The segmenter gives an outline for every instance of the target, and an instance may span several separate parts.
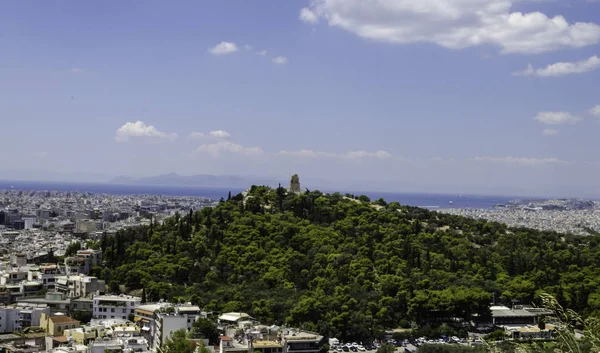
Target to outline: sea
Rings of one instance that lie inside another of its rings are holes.
[[[173,186],[153,185],[126,185],[90,183],[48,182],[26,181],[0,181],[0,190],[13,189],[17,190],[58,191],[72,191],[122,195],[156,195],[179,196],[190,196],[205,197],[217,200],[221,198],[227,198],[228,193],[236,194],[245,190],[241,188],[209,187]],[[372,201],[382,198],[387,202],[397,202],[401,204],[432,209],[445,208],[474,208],[487,209],[501,204],[505,204],[509,201],[521,198],[516,196],[463,195],[449,194],[422,193],[380,192],[358,191],[343,191],[342,194],[350,193],[356,195],[367,195]],[[325,192],[335,192],[330,190],[321,190]]]

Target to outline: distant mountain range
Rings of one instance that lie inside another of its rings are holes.
[[[208,187],[237,187],[244,188],[250,185],[262,185],[277,186],[278,181],[274,179],[257,177],[245,177],[226,175],[219,176],[203,174],[187,176],[172,173],[168,174],[148,177],[135,178],[124,176],[120,176],[113,179],[108,183],[123,185],[156,185]]]

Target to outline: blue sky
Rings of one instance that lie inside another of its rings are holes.
[[[95,179],[119,175],[146,176],[166,173],[259,175],[286,179],[290,170],[308,178],[404,191],[600,196],[600,141],[597,137],[600,130],[600,1],[430,0],[205,1],[96,1],[1,1],[0,7],[0,176],[18,174],[35,180],[45,177],[40,171],[97,175]]]

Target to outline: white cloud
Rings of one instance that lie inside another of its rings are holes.
[[[286,57],[282,56],[277,56],[272,59],[272,62],[279,65],[283,65],[287,63],[288,61],[288,59]]]
[[[209,49],[209,52],[214,55],[221,55],[230,54],[235,52],[238,51],[238,47],[235,43],[227,42],[224,41]]]
[[[502,163],[519,165],[526,166],[544,165],[551,164],[561,164],[566,162],[556,158],[539,158],[517,157],[508,156],[504,157],[488,157],[490,156],[479,157],[479,156],[474,158],[475,161],[482,162],[487,162]]]
[[[256,156],[261,155],[265,152],[261,148],[257,147],[244,147],[241,145],[228,141],[220,141],[213,144],[204,144],[198,147],[197,150],[198,153],[205,153],[210,155],[214,157],[218,157],[224,153],[228,153],[239,154],[247,156]]]
[[[598,105],[593,108],[589,110],[589,113],[594,116],[600,118],[600,105]]]
[[[593,23],[568,23],[563,16],[549,17],[540,12],[512,12],[513,0],[380,0],[376,1],[354,0],[312,0],[309,10],[317,19],[324,19],[331,26],[341,28],[364,38],[391,43],[402,44],[421,42],[431,42],[446,48],[459,49],[483,45],[494,45],[500,47],[503,53],[538,53],[572,47],[577,48],[600,43],[600,25]],[[299,17],[309,23],[311,16],[306,10],[302,9]]]
[[[206,136],[204,133],[200,132],[192,132],[188,137],[188,138],[193,139],[198,139],[202,138]]]
[[[167,133],[160,131],[151,125],[147,126],[144,122],[140,121],[134,122],[127,122],[117,130],[115,138],[117,142],[125,142],[132,138],[137,138],[142,137],[158,139],[174,140],[178,137],[176,133]]]
[[[74,73],[80,73],[84,72],[84,70],[80,68],[71,68],[71,72]]]
[[[566,112],[539,112],[534,119],[544,124],[553,125],[571,125],[575,124],[581,120],[581,118],[575,116],[570,113]]]
[[[299,19],[303,21],[304,22],[314,24],[318,23],[318,18],[317,16],[311,9],[307,8],[302,8],[300,12]]]
[[[560,62],[549,65],[544,68],[534,69],[530,64],[525,70],[514,72],[512,76],[526,76],[551,77],[562,76],[572,74],[579,74],[593,71],[600,68],[600,58],[597,56],[593,56],[588,59],[575,62]]]
[[[223,130],[217,130],[216,131],[212,131],[208,134],[212,137],[219,138],[227,138],[231,136],[229,133]]]
[[[308,150],[303,149],[301,150],[293,151],[289,151],[283,150],[278,153],[278,155],[295,157],[308,158],[334,157],[336,157],[336,154],[327,152]]]
[[[266,50],[260,50],[262,51],[258,51],[257,54],[261,56],[266,56],[267,52]]]
[[[389,152],[380,150],[373,152],[361,151],[363,150],[355,151],[350,151],[343,153],[337,153],[318,151],[310,150],[302,149],[304,150],[290,151],[283,150],[278,153],[278,155],[305,158],[331,158],[350,159],[354,160],[366,158],[385,159],[392,157],[392,156]]]
[[[392,156],[389,152],[380,150],[379,151],[371,152],[361,151],[363,150],[359,151],[353,151],[347,152],[344,156],[345,158],[354,159],[370,158],[383,159],[389,158]]]
[[[546,136],[553,136],[558,134],[560,132],[556,129],[544,129],[543,131],[542,129],[542,134]]]

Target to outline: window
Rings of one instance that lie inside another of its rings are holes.
[[[114,314],[115,310],[114,308],[113,308],[111,308],[111,312],[113,312]]]
[[[122,309],[122,312],[125,313],[126,313],[126,309]]]

